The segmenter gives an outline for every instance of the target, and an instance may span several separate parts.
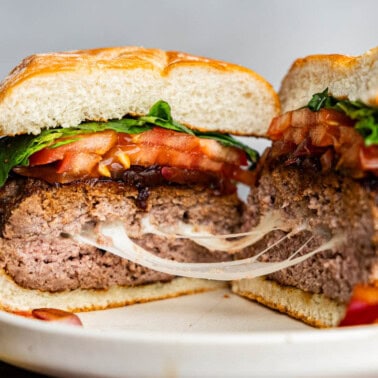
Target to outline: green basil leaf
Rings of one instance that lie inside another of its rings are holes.
[[[194,132],[190,129],[185,126],[174,121],[169,121],[161,118],[150,116],[143,116],[139,118],[148,124],[159,126],[163,128],[175,131],[182,132],[192,135],[194,135]]]
[[[143,132],[151,129],[151,126],[147,126],[145,122],[139,119],[131,118],[125,118],[118,120],[112,120],[105,122],[89,122],[83,123],[76,127],[71,129],[77,129],[81,132],[96,132],[108,130],[112,130],[117,132],[131,134],[135,134]]]
[[[27,135],[23,135],[16,138],[4,137],[0,139],[0,187],[4,185],[8,177],[10,170],[17,165],[25,165],[24,156],[24,152],[27,148],[34,136]]]
[[[158,118],[171,122],[173,121],[171,114],[171,110],[170,105],[166,102],[162,100],[156,102],[150,109],[147,115],[147,117],[153,117]]]
[[[167,102],[160,100],[152,106],[148,114],[145,116],[138,117],[140,118],[138,119],[149,124],[156,125],[166,129],[169,129],[174,131],[183,132],[194,136],[194,132],[189,128],[173,120],[171,113],[171,107]]]
[[[328,88],[326,88],[323,92],[317,93],[313,95],[311,99],[307,105],[308,108],[313,111],[319,111],[325,104],[327,100],[328,96]]]

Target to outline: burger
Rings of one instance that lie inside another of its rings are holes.
[[[249,254],[254,254],[270,245],[271,249],[261,257],[266,262],[292,258],[294,254],[298,256],[309,256],[304,261],[260,278],[239,280],[233,283],[233,291],[318,327],[371,323],[378,319],[378,95],[378,47],[360,56],[354,57],[339,55],[316,55],[296,60],[284,78],[279,92],[283,113],[272,120],[267,134],[273,145],[263,154],[259,176],[249,195],[249,206],[243,217],[247,228],[253,227],[260,217],[273,212],[279,216],[282,224],[290,225],[289,230],[275,230],[249,249]],[[328,248],[315,254],[310,253],[326,243]]]
[[[102,222],[120,221],[135,243],[161,258],[179,262],[218,262],[233,259],[229,253],[206,248],[190,239],[166,237],[143,231],[142,220],[148,219],[149,224],[172,230],[180,223],[211,234],[232,234],[241,230],[243,206],[236,193],[236,183],[254,185],[258,153],[229,134],[263,136],[271,119],[279,113],[279,100],[271,86],[255,72],[237,65],[177,52],[135,47],[117,47],[34,55],[23,60],[0,85],[0,308],[7,311],[29,313],[34,309],[46,307],[68,311],[80,311],[107,308],[217,288],[225,284],[204,279],[181,278],[154,270],[108,252],[104,249],[62,236],[79,234],[84,229]]]

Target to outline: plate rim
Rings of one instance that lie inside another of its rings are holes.
[[[130,330],[120,329],[115,330],[109,329],[101,329],[81,327],[57,323],[53,323],[31,319],[0,310],[0,327],[1,323],[42,333],[55,334],[73,337],[79,337],[102,339],[125,340],[129,341],[134,340],[140,342],[187,343],[191,343],[195,342],[199,343],[216,344],[223,342],[239,344],[282,343],[316,343],[320,341],[331,342],[335,340],[339,341],[345,338],[349,342],[353,340],[363,340],[375,336],[378,341],[378,325],[365,325],[324,329],[316,329],[277,331],[255,331],[243,332],[239,331],[211,332],[196,331],[191,333],[179,332],[166,333],[161,331]]]
[[[126,375],[135,376],[155,377],[159,371],[161,376],[203,377],[216,375],[229,378],[248,376],[252,374],[263,377],[290,377],[294,376],[333,377],[343,376],[356,378],[362,375],[375,376],[378,372],[378,327],[373,325],[330,329],[277,330],[273,331],[262,330],[213,332],[196,331],[189,333],[174,331],[166,333],[154,330],[112,328],[80,327],[64,324],[46,322],[0,311],[0,334],[4,337],[0,352],[0,359],[15,366],[52,376],[62,377],[71,376],[96,378],[100,376],[120,378]],[[88,353],[98,361],[88,369]],[[273,366],[267,356],[272,354],[280,357]],[[145,366],[140,360],[141,356],[149,358],[149,364]],[[64,361],[62,355],[71,360],[68,366]],[[107,366],[113,366],[110,372]]]

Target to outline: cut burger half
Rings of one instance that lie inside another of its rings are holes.
[[[233,282],[233,291],[316,326],[323,327],[372,323],[378,320],[378,247],[377,187],[378,165],[378,47],[361,56],[351,57],[336,55],[318,55],[296,60],[284,79],[279,93],[284,113],[273,119],[267,134],[272,141],[272,147],[265,152],[258,180],[250,194],[248,210],[245,215],[245,224],[249,227],[255,223],[257,218],[267,212],[278,211],[282,219],[295,225],[303,224],[306,231],[286,240],[263,257],[267,262],[287,257],[292,251],[300,249],[299,254],[305,254],[309,250],[326,242],[336,234],[341,236],[343,242],[315,255],[301,263],[258,279],[247,279]],[[250,255],[282,237],[283,231],[275,231],[249,250]]]
[[[236,183],[253,185],[258,154],[229,135],[264,135],[271,119],[280,112],[278,98],[271,86],[253,71],[236,65],[182,53],[134,47],[121,47],[35,55],[25,59],[0,85],[0,221],[1,229],[0,268],[0,308],[14,312],[30,313],[33,309],[49,307],[69,311],[79,311],[106,308],[217,288],[224,283],[197,279],[179,278],[152,270],[103,250],[62,236],[79,234],[83,229],[114,220],[121,221],[134,242],[158,256],[176,261],[193,262],[216,262],[231,260],[230,254],[224,251],[213,251],[188,239],[167,237],[145,233],[141,222],[147,218],[150,224],[172,229],[181,223],[210,234],[228,234],[240,231],[243,206],[236,194]]]

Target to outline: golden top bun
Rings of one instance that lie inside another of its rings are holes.
[[[378,46],[359,56],[329,55],[314,55],[299,59],[295,61],[284,78],[279,92],[282,108],[284,112],[300,108],[308,103],[313,94],[321,92],[328,87],[330,94],[337,98],[344,99],[346,98],[353,101],[358,100],[373,106],[378,106]]]
[[[251,135],[264,136],[271,120],[280,110],[279,100],[271,85],[260,76],[251,70],[237,65],[178,52],[136,47],[116,47],[33,55],[23,60],[0,85],[0,135],[13,135],[27,133],[39,134],[42,129],[60,126],[65,127],[76,126],[85,120],[100,120],[119,119],[128,114],[146,114],[151,106],[159,100],[165,100],[172,106],[172,118],[193,128],[205,131],[216,131],[232,133],[238,135]]]

